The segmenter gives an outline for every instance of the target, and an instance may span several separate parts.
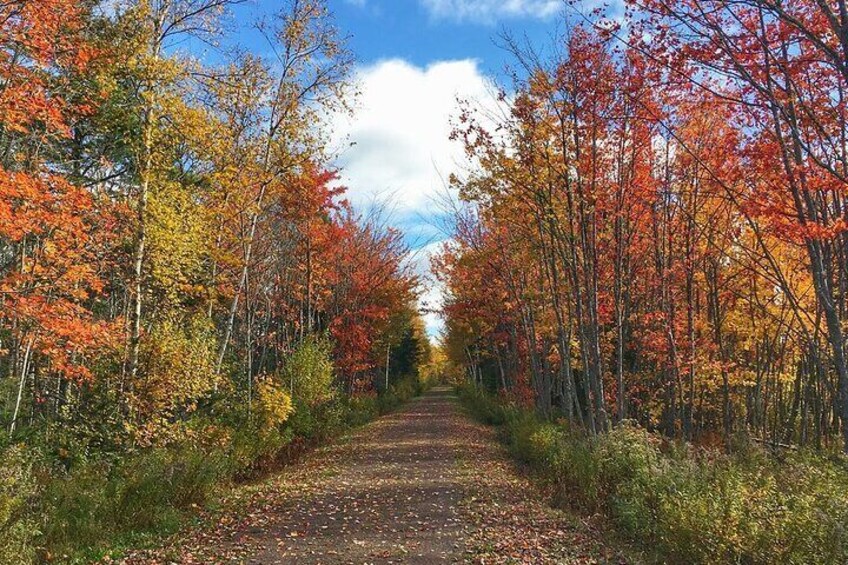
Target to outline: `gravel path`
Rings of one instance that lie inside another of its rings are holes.
[[[161,550],[133,554],[125,563],[247,563],[251,564],[412,563],[624,563],[623,557],[602,547],[601,536],[588,525],[546,506],[537,490],[511,465],[490,429],[472,422],[461,410],[449,388],[434,389],[396,413],[384,417],[353,434],[349,440],[320,450],[274,479],[243,493],[240,503],[218,518],[217,523],[179,536]]]

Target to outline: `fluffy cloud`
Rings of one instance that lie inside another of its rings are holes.
[[[424,8],[435,18],[484,23],[492,23],[499,19],[508,18],[535,18],[542,19],[550,17],[558,13],[562,8],[563,4],[561,0],[419,0]]]
[[[339,151],[338,164],[342,170],[342,181],[349,189],[348,195],[355,206],[362,208],[375,200],[389,201],[399,216],[425,216],[435,209],[434,200],[444,193],[447,176],[463,164],[464,156],[461,144],[450,140],[451,121],[458,113],[457,98],[476,100],[483,104],[492,104],[494,89],[473,60],[441,61],[422,68],[397,59],[392,59],[359,69],[358,78],[360,94],[353,116],[340,115],[333,118],[332,146]]]
[[[422,69],[403,60],[393,59],[360,68],[357,79],[360,95],[353,116],[339,115],[331,117],[333,131],[331,144],[339,153],[337,164],[341,169],[341,182],[348,187],[348,197],[357,210],[363,211],[376,202],[385,205],[391,216],[388,220],[407,232],[409,244],[417,249],[410,258],[423,283],[421,303],[429,335],[437,335],[443,326],[438,314],[431,311],[441,306],[442,292],[429,273],[429,259],[440,247],[440,243],[446,236],[435,227],[443,211],[439,203],[445,196],[447,178],[450,174],[468,168],[461,143],[450,140],[451,122],[458,114],[458,99],[468,99],[493,113],[500,109],[493,84],[482,74],[475,60],[438,61]]]

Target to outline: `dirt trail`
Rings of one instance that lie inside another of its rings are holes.
[[[622,557],[605,550],[593,528],[543,504],[538,493],[507,459],[490,430],[465,417],[449,389],[435,389],[398,411],[359,430],[349,441],[323,449],[251,493],[240,509],[220,518],[215,528],[202,528],[174,540],[166,549],[134,555],[128,563],[248,563],[252,564],[347,563],[442,563],[465,562],[504,563],[622,563]]]

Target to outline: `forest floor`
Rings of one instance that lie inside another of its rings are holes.
[[[628,563],[623,554],[606,546],[601,532],[589,521],[549,507],[543,501],[543,495],[512,462],[490,428],[477,424],[464,414],[450,389],[438,388],[413,401],[397,412],[383,417],[340,441],[311,453],[308,457],[261,484],[239,488],[217,513],[208,515],[199,525],[171,538],[164,547],[131,553],[120,562],[131,564],[212,563],[280,564],[297,563],[443,563],[464,562],[487,563]]]

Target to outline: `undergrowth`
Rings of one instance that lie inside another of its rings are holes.
[[[513,406],[471,385],[459,386],[460,397],[471,414],[486,424],[498,426],[499,434],[514,457],[528,465],[552,494],[555,504],[606,516],[614,528],[643,548],[651,558],[663,563],[826,564],[848,563],[848,467],[844,458],[803,451],[772,454],[756,447],[748,447],[730,455],[671,442],[625,422],[607,434],[591,437],[562,423],[541,421],[530,411]]]
[[[139,545],[176,531],[201,509],[214,504],[221,494],[238,482],[255,480],[292,461],[299,453],[374,419],[422,392],[425,385],[413,377],[401,380],[380,395],[334,395],[315,404],[295,402],[283,424],[272,426],[249,419],[200,417],[189,423],[193,432],[184,440],[170,445],[84,459],[76,456],[74,464],[67,468],[56,457],[31,445],[11,445],[0,453],[0,563],[81,562],[98,559],[123,547]]]

